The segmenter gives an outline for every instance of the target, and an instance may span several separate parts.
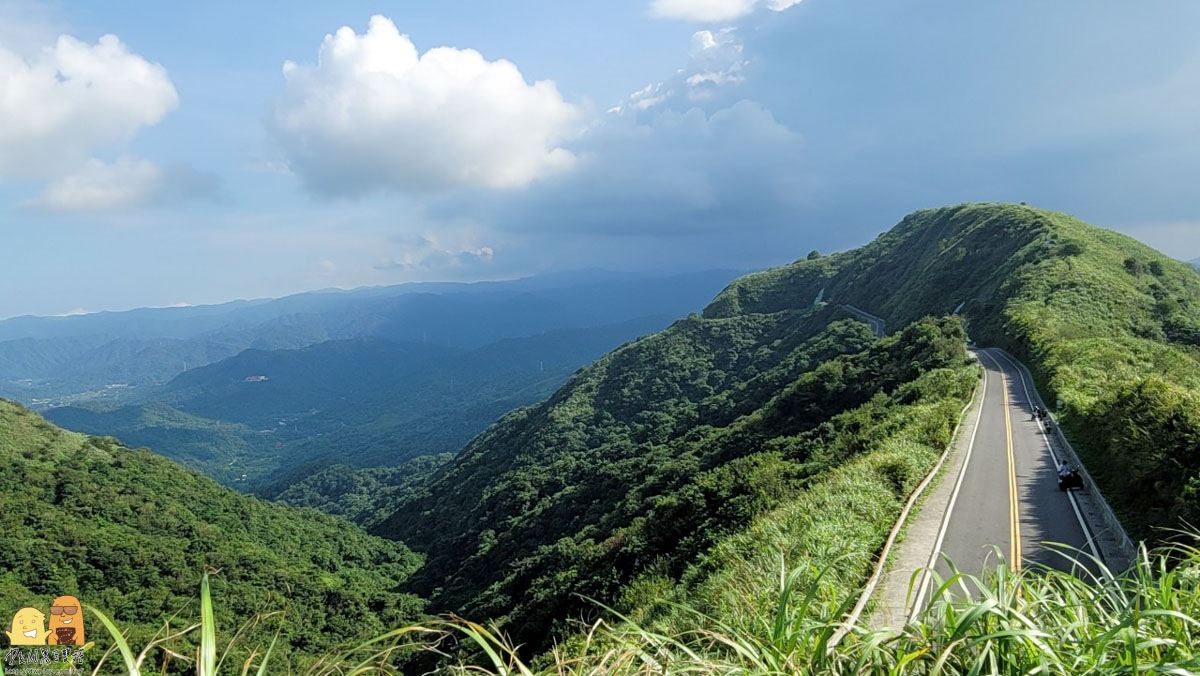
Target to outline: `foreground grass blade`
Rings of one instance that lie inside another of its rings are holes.
[[[137,665],[134,655],[123,635],[117,628],[113,622],[101,611],[91,606],[86,608],[98,618],[112,637],[125,663],[129,676],[140,676],[140,672]]]
[[[216,647],[215,624],[209,576],[207,572],[202,576],[200,596],[201,618],[201,640],[197,664],[198,676],[216,676]]]

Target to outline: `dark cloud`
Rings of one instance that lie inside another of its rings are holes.
[[[573,172],[540,182],[523,191],[492,192],[439,201],[431,210],[431,216],[442,218],[473,216],[508,232],[529,233],[547,232],[678,237],[731,229],[747,232],[780,227],[813,193],[815,180],[804,168],[802,139],[753,101],[743,101],[707,115],[700,107],[683,111],[661,110],[642,122],[630,115],[613,114],[572,149],[580,159]]]

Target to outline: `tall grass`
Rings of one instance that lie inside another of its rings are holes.
[[[828,645],[853,599],[833,603],[814,591],[810,572],[798,569],[780,577],[773,605],[753,624],[729,622],[682,605],[676,610],[690,619],[691,627],[666,633],[645,627],[610,610],[606,619],[579,628],[578,639],[562,643],[536,661],[527,661],[499,629],[451,617],[396,629],[338,654],[326,656],[307,669],[305,674],[399,674],[416,651],[440,656],[438,672],[506,676],[585,676],[640,674],[1029,674],[1200,673],[1200,552],[1200,537],[1190,536],[1187,543],[1140,550],[1136,565],[1118,576],[1083,554],[1062,549],[1063,556],[1078,557],[1082,577],[1050,569],[1029,568],[1014,574],[1001,565],[978,576],[956,572],[939,584],[928,608],[907,626],[871,630],[861,623],[833,650]],[[271,647],[223,673],[290,673],[290,665],[270,663]],[[127,646],[120,647],[130,676],[140,673],[141,662]],[[206,663],[209,647],[203,639],[196,664],[197,675],[212,673]],[[114,625],[92,608],[119,646],[124,642]],[[202,611],[201,634],[217,633]],[[201,605],[212,603],[206,583],[201,590]]]

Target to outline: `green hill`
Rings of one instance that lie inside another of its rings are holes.
[[[1179,527],[1181,519],[1200,524],[1200,456],[1195,455],[1200,424],[1200,274],[1127,236],[1083,223],[1064,214],[1014,205],[978,204],[915,212],[870,244],[859,249],[743,277],[731,284],[705,311],[706,319],[801,307],[821,289],[836,302],[848,302],[887,319],[895,327],[926,314],[959,310],[969,320],[971,336],[981,344],[1004,346],[1028,362],[1050,400],[1060,399],[1065,427],[1133,535],[1149,538],[1153,527]]]
[[[432,605],[478,618],[503,618],[518,641],[536,645],[558,621],[589,612],[584,596],[636,610],[674,587],[673,597],[720,615],[732,607],[759,608],[770,588],[770,550],[782,546],[786,563],[837,567],[833,588],[851,590],[910,484],[940,446],[973,381],[962,361],[964,337],[954,320],[920,320],[923,316],[961,313],[977,342],[1006,347],[1029,361],[1051,399],[1061,398],[1064,422],[1111,499],[1138,536],[1196,513],[1200,500],[1200,458],[1196,458],[1200,275],[1129,238],[1056,213],[1014,205],[980,204],[916,212],[865,247],[738,278],[699,315],[625,347],[578,374],[546,402],[511,414],[472,441],[420,494],[412,495],[373,531],[403,540],[429,557],[413,580],[414,590],[430,596]],[[845,302],[884,317],[895,334],[878,340],[839,308]],[[910,464],[879,484],[879,464],[898,443]],[[866,474],[852,496],[837,495],[854,485],[850,465]],[[834,514],[812,516],[814,504]]]
[[[578,368],[628,341],[666,326],[671,319],[652,315],[612,325],[552,331],[538,335],[503,340],[471,350],[420,343],[401,343],[375,338],[330,341],[296,350],[247,350],[234,357],[182,373],[143,403],[116,407],[72,406],[49,409],[45,417],[69,429],[118,437],[123,443],[150,448],[229,485],[270,497],[331,463],[360,467],[391,467],[418,456],[455,452],[507,411],[547,398]]]
[[[66,432],[13,402],[0,402],[0,608],[41,607],[52,597],[69,593],[101,609],[134,632],[134,639],[142,645],[164,620],[193,600],[201,573],[208,569],[220,570],[214,586],[221,611],[217,623],[227,633],[259,612],[285,610],[286,622],[280,623],[284,649],[313,657],[359,637],[372,636],[418,615],[424,604],[401,588],[422,560],[401,544],[372,537],[343,520],[242,496],[149,451],[124,448],[112,439]],[[97,625],[88,637],[101,641],[103,630]]]
[[[480,618],[507,618],[506,629],[521,641],[537,646],[556,622],[595,608],[585,597],[612,602],[635,576],[652,572],[674,580],[722,537],[746,527],[758,514],[828,482],[830,471],[868,452],[902,446],[909,457],[865,462],[861,501],[836,515],[845,528],[838,539],[854,556],[843,568],[852,585],[891,524],[889,517],[943,444],[977,376],[966,364],[961,324],[953,320],[920,322],[884,340],[834,306],[711,319],[694,316],[622,348],[580,372],[547,402],[510,414],[474,440],[427,487],[374,529],[427,553],[429,562],[414,579],[414,590],[433,595],[434,607]]]

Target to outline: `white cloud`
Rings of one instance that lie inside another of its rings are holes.
[[[52,47],[46,47],[30,61],[0,46],[0,178],[57,178],[86,164],[94,152],[124,145],[144,126],[153,125],[178,104],[178,95],[164,68],[132,53],[115,35],[104,35],[94,46],[63,34]]]
[[[729,27],[718,30],[699,30],[692,35],[687,65],[679,70],[665,82],[647,85],[631,95],[622,103],[609,109],[608,113],[619,114],[630,111],[635,114],[677,99],[686,99],[688,105],[713,99],[719,89],[726,86],[740,84],[745,80],[743,71],[747,63],[744,54],[744,45],[737,37],[735,29]]]
[[[76,171],[51,181],[37,197],[27,202],[28,206],[63,212],[96,211],[111,211],[194,197],[216,197],[217,179],[215,175],[196,171],[186,166],[176,166],[163,170],[148,160],[121,156],[114,164],[92,158]]]
[[[780,12],[798,4],[802,0],[651,0],[651,15],[661,18],[676,19],[705,23],[712,23],[733,20],[751,13],[760,3],[773,11]]]
[[[112,164],[95,159],[90,160],[80,171],[52,181],[39,196],[27,204],[55,211],[99,211],[123,209],[148,202],[162,179],[162,173],[153,163],[142,159],[123,158]]]
[[[691,73],[685,80],[688,87],[688,95],[691,100],[702,100],[712,95],[715,88],[724,85],[744,82],[743,70],[746,64],[743,44],[736,36],[733,28],[725,28],[718,31],[702,30],[693,34],[689,69]]]
[[[328,195],[352,195],[383,187],[412,192],[467,186],[498,188],[520,187],[569,167],[575,158],[559,144],[573,135],[580,112],[564,100],[552,81],[542,80],[529,85],[515,65],[505,60],[487,61],[477,50],[437,47],[419,55],[413,43],[386,16],[372,16],[367,33],[359,35],[347,26],[324,38],[316,66],[284,63],[285,93],[274,115],[274,129],[292,168],[312,191]]]
[[[456,234],[443,227],[440,233],[428,232],[422,235],[397,235],[390,238],[392,244],[399,245],[400,253],[378,263],[374,266],[376,270],[396,270],[435,269],[453,267],[465,267],[491,263],[494,257],[494,249],[490,246],[479,246],[469,243],[476,238],[472,233],[464,232]]]

